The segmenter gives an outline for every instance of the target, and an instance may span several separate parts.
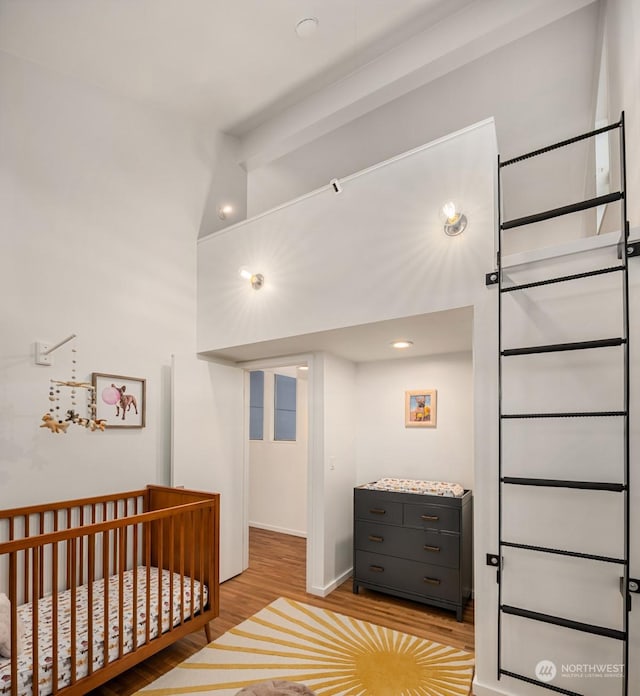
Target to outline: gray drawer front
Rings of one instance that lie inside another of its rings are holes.
[[[403,515],[403,506],[401,502],[387,501],[376,495],[374,491],[359,491],[355,498],[354,505],[355,518],[380,522],[387,524],[402,525]],[[369,495],[369,493],[374,493],[374,495]]]
[[[356,524],[355,535],[355,545],[356,549],[443,566],[454,568],[459,568],[459,536],[435,533],[416,529],[412,529],[374,523],[358,520]]]
[[[378,585],[382,588],[389,588],[414,594],[426,598],[430,597],[453,602],[459,602],[459,572],[454,569],[362,551],[357,554],[355,573],[356,581]]]
[[[404,504],[404,525],[408,527],[442,530],[456,532],[460,532],[460,514],[459,510],[442,506],[437,506],[413,504]]]

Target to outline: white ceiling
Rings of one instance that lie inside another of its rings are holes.
[[[210,357],[237,362],[244,362],[323,351],[329,352],[357,363],[404,358],[411,358],[455,352],[471,351],[472,339],[473,308],[467,307],[458,309],[396,319],[302,335],[281,339],[233,347],[204,354]],[[401,350],[392,348],[391,343],[398,340],[411,340],[414,344],[409,348]]]
[[[472,1],[463,0],[0,0],[0,50],[89,82],[117,93],[208,122],[214,129],[242,131],[323,86],[340,79],[425,28]],[[295,33],[296,22],[311,15],[319,19],[318,31],[311,38],[301,39]]]

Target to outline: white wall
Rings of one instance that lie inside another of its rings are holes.
[[[169,369],[171,352],[195,351],[196,240],[209,178],[208,163],[201,160],[194,132],[177,121],[5,54],[0,54],[0,206],[2,210],[0,272],[2,342],[0,348],[0,507],[134,488],[150,482],[169,481]],[[38,427],[48,407],[49,378],[70,379],[70,353],[66,347],[53,354],[54,367],[35,366],[32,347],[35,340],[56,342],[72,333],[78,333],[77,376],[84,381],[94,371],[147,378],[146,429],[90,433],[74,425],[66,435],[55,435]]]
[[[473,431],[472,426],[473,390],[472,357],[470,352],[464,352],[418,358],[359,364],[357,368],[357,404],[356,408],[357,456],[357,476],[359,485],[385,476],[420,479],[453,481],[473,490]],[[404,391],[417,389],[437,389],[437,426],[433,428],[406,428],[404,421]]]
[[[618,120],[621,110],[625,111],[627,158],[627,166],[628,214],[632,228],[640,223],[640,168],[638,164],[640,157],[640,93],[638,86],[640,79],[640,48],[637,38],[640,34],[640,7],[636,0],[607,0],[606,7],[605,29],[608,49],[607,62],[609,70],[609,117],[612,122]]]
[[[246,480],[245,462],[244,373],[241,368],[199,359],[193,354],[173,355],[172,365],[171,484],[197,490],[220,492],[220,568],[219,577],[221,582],[242,572],[248,565],[248,531],[243,523],[245,500]]]
[[[317,581],[314,589],[321,594],[326,594],[340,584],[351,573],[353,544],[353,489],[356,484],[356,435],[353,420],[358,407],[355,364],[326,352],[318,359],[322,361],[324,438],[323,459],[321,463],[324,479],[324,565],[322,583],[318,586]]]
[[[343,193],[336,195],[328,187],[259,218],[254,218],[199,241],[198,350],[208,351],[300,334],[472,305],[477,292],[485,292],[484,275],[494,267],[493,184],[495,165],[495,141],[492,123],[487,122],[403,156],[345,181]],[[440,211],[444,200],[464,200],[469,226],[464,235],[452,239],[444,234]],[[257,293],[237,275],[242,265],[265,275],[265,286]]]
[[[249,440],[249,525],[261,528],[306,537],[307,529],[308,408],[307,404],[308,384],[305,372],[297,372],[295,368],[289,370],[265,370],[264,395],[264,421],[263,440]],[[296,377],[297,381],[296,428],[296,441],[274,441],[274,377],[276,373]]]
[[[200,226],[199,236],[204,236],[235,223],[246,218],[247,210],[247,177],[245,169],[238,162],[238,139],[225,133],[216,133],[208,138],[203,138],[202,146],[210,163],[211,177],[209,188]],[[221,206],[230,205],[232,209],[230,213],[220,216]]]

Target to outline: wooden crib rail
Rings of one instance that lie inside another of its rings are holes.
[[[86,689],[103,682],[121,670],[192,630],[205,625],[218,614],[218,551],[219,496],[215,494],[198,495],[192,492],[181,492],[176,499],[194,501],[117,518],[0,542],[0,590],[7,587],[11,606],[11,654],[17,656],[17,607],[31,601],[31,638],[32,665],[38,665],[39,599],[51,594],[51,618],[58,617],[60,592],[69,592],[71,656],[71,686],[59,691],[57,687],[59,670],[58,621],[51,620],[53,649],[51,666],[54,693],[86,693]],[[117,609],[118,633],[117,658],[94,672],[93,637],[96,624],[103,629],[105,637],[104,653],[108,653],[110,603]],[[125,654],[124,635],[125,598],[135,607],[141,602],[145,603],[145,632],[139,642],[134,622],[132,651]],[[150,587],[153,579],[157,584],[159,598],[167,581],[162,572],[168,570],[168,629],[163,635],[163,611],[161,603],[157,617],[157,637],[152,636]],[[77,641],[86,640],[88,676],[76,679],[78,649]],[[80,590],[88,605],[86,635],[79,636],[77,603]],[[103,615],[97,618],[92,610],[96,588],[100,588],[104,597]],[[17,685],[17,659],[11,658],[11,684]],[[149,505],[149,490],[124,495],[145,498],[145,506]],[[176,582],[180,588],[181,610],[174,606]],[[129,589],[125,586],[125,574],[129,570],[134,578]],[[146,589],[146,597],[138,597],[138,581]],[[34,674],[33,695],[39,695],[38,678]],[[16,508],[19,514],[34,514],[27,508]],[[91,505],[95,499],[82,499],[82,505]],[[59,509],[70,507],[72,503],[66,502]],[[196,598],[201,606],[196,614]],[[109,499],[122,499],[122,494]],[[207,586],[208,599],[203,595]],[[196,594],[196,580],[200,583]]]

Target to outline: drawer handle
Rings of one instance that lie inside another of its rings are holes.
[[[439,516],[433,515],[428,515],[424,514],[420,516],[423,521],[437,521],[439,520]]]
[[[371,514],[382,515],[386,514],[386,510],[385,509],[377,508],[372,508],[374,509],[370,509],[369,511]]]
[[[384,567],[376,565],[370,565],[369,567],[370,571],[375,572],[384,572]]]
[[[434,552],[440,552],[440,547],[436,546],[424,545],[424,549],[425,551]]]
[[[368,539],[373,542],[380,543],[382,543],[384,540],[383,536],[369,535]]]
[[[436,578],[424,577],[424,582],[428,584],[435,585],[439,585],[441,584],[441,580]]]

